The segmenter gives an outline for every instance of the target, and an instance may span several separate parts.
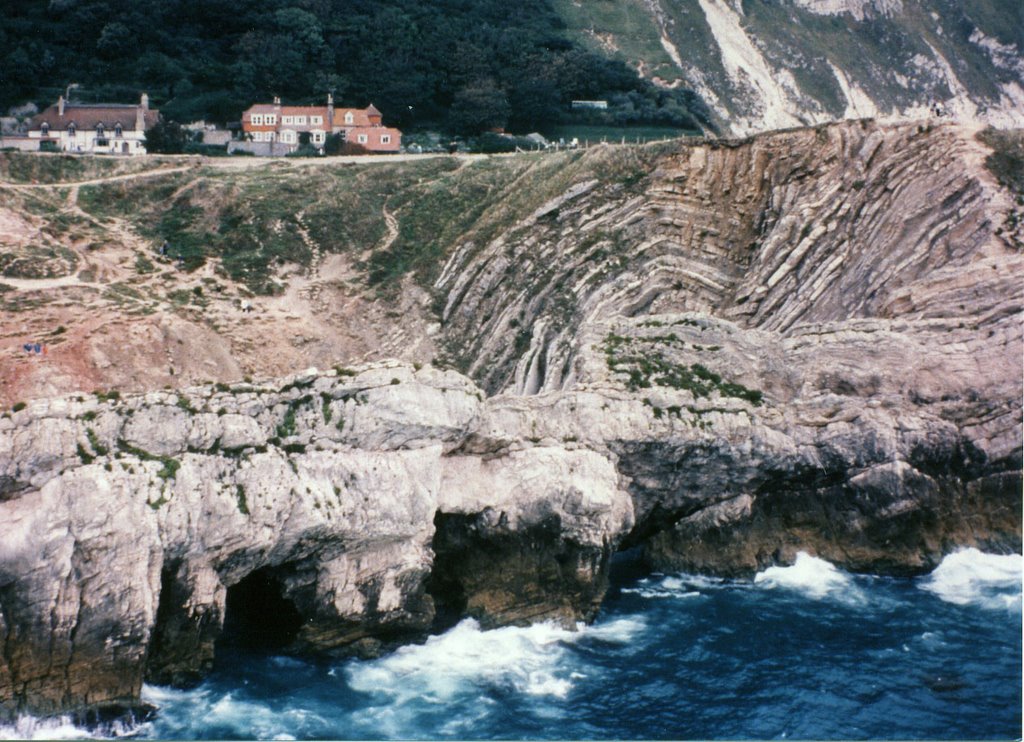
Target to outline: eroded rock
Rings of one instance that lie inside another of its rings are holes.
[[[265,603],[283,618],[270,632],[282,651],[368,656],[472,614],[485,626],[553,619],[569,625],[592,618],[605,592],[610,557],[621,548],[639,547],[652,568],[748,574],[806,549],[849,569],[902,574],[924,571],[954,548],[1021,549],[1021,245],[998,229],[1013,201],[982,170],[964,165],[977,146],[950,127],[935,133],[854,123],[715,145],[668,146],[649,171],[623,173],[623,184],[582,181],[491,243],[455,249],[437,285],[446,296],[442,336],[491,396],[457,372],[382,363],[255,384],[38,400],[0,421],[0,715],[125,708],[137,702],[142,681],[193,683],[209,668],[220,641],[242,640]]]

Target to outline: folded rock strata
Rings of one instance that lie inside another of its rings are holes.
[[[31,402],[0,422],[0,715],[92,710],[136,705],[142,682],[190,683],[209,669],[217,648],[237,627],[262,623],[285,651],[371,655],[472,614],[486,626],[551,619],[571,625],[594,616],[607,585],[609,560],[616,551],[637,547],[651,568],[747,574],[807,549],[846,568],[898,574],[921,573],[960,545],[1003,551],[1021,549],[1021,241],[1008,222],[1020,205],[980,167],[980,146],[951,127],[934,132],[856,124],[764,136],[747,142],[668,148],[653,167],[617,188],[581,181],[491,244],[457,246],[440,278],[449,355],[469,361],[471,379],[452,370],[387,363],[246,383],[132,395],[82,395]]]

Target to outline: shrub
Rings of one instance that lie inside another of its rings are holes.
[[[157,476],[164,481],[175,478],[177,472],[180,467],[180,462],[173,458],[167,457],[163,457],[161,460],[163,464],[162,468],[157,472]]]
[[[295,434],[296,430],[295,407],[290,405],[285,414],[282,423],[276,427],[277,438],[286,438]]]
[[[89,441],[91,447],[97,456],[105,456],[108,452],[108,448],[101,443],[95,431],[91,428],[86,428],[86,435]]]
[[[244,487],[242,484],[236,484],[236,500],[239,512],[245,515],[251,514],[248,508],[246,495]]]

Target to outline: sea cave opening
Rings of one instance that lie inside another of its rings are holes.
[[[245,649],[273,651],[285,649],[294,642],[303,623],[303,618],[293,602],[285,596],[283,583],[270,568],[260,568],[227,589],[224,625],[218,646],[236,647]]]

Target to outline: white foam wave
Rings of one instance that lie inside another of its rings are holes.
[[[11,724],[0,724],[0,740],[64,740],[87,739],[109,739],[133,736],[139,731],[140,726],[116,722],[104,725],[92,730],[76,726],[69,716],[41,718],[26,715],[20,717]]]
[[[0,725],[0,739],[9,740],[41,740],[52,739],[57,740],[90,738],[90,733],[86,730],[77,727],[66,717],[47,719],[39,719],[29,716],[21,716],[12,724]]]
[[[621,618],[604,623],[587,627],[581,624],[577,633],[572,635],[565,641],[576,641],[587,638],[592,638],[609,643],[626,645],[633,642],[640,633],[646,629],[646,623],[642,618],[634,616]]]
[[[351,688],[375,696],[374,705],[354,714],[357,725],[390,736],[406,736],[409,729],[420,727],[425,714],[433,714],[430,708],[449,708],[453,705],[468,706],[483,714],[493,713],[494,693],[530,696],[540,703],[538,713],[549,706],[544,699],[558,702],[567,697],[577,683],[589,677],[587,668],[580,668],[578,657],[571,652],[571,645],[590,639],[627,645],[647,626],[641,619],[625,617],[592,627],[579,626],[576,632],[551,623],[543,623],[525,627],[506,627],[483,631],[474,619],[466,619],[444,634],[429,638],[425,644],[404,647],[385,657],[372,661],[347,663],[343,671]]]
[[[1021,610],[1024,558],[1019,554],[1003,555],[987,554],[975,548],[968,548],[946,556],[937,568],[919,583],[920,587],[945,601],[959,605],[974,605],[989,609],[1000,609]]]
[[[580,634],[548,622],[525,627],[507,627],[483,631],[474,619],[466,619],[442,635],[430,637],[425,644],[406,646],[385,657],[373,661],[347,663],[344,671],[349,687],[374,696],[374,704],[353,714],[356,726],[387,737],[406,737],[411,729],[438,722],[434,717],[442,710],[456,706],[475,709],[474,714],[487,715],[493,712],[494,694],[516,693],[531,697],[541,702],[545,699],[564,700],[578,679],[567,656],[568,646]],[[447,732],[460,736],[461,722]]]
[[[805,552],[799,552],[793,565],[787,567],[773,566],[766,569],[755,576],[754,583],[767,588],[781,588],[795,590],[813,599],[835,598],[848,602],[861,602],[864,598],[863,593],[853,584],[852,577],[825,560],[810,555]]]
[[[626,588],[621,591],[626,594],[635,594],[648,599],[672,599],[697,597],[701,594],[696,591],[685,591],[667,590],[656,587],[639,587],[637,588]]]
[[[653,599],[668,599],[691,598],[699,597],[703,590],[709,590],[721,586],[724,581],[718,578],[696,575],[683,574],[675,576],[664,576],[659,579],[654,577],[638,580],[635,587],[621,589],[623,593],[639,595],[644,598]]]
[[[425,644],[402,647],[389,656],[369,662],[352,664],[347,669],[348,682],[354,689],[369,693],[385,693],[398,701],[414,698],[431,702],[445,702],[477,685],[499,686],[534,695],[566,696],[572,686],[568,672],[561,672],[559,666],[565,652],[564,644],[574,636],[572,632],[550,623],[542,623],[523,628],[511,626],[482,632],[474,619],[466,619],[444,634],[430,637]]]
[[[232,693],[216,694],[207,689],[180,690],[145,685],[142,694],[143,700],[160,708],[159,737],[194,737],[193,725],[199,722],[203,727],[229,731],[228,736],[264,740],[295,740],[294,730],[326,724],[323,718],[302,708],[291,708],[281,712],[267,703],[236,699]],[[175,712],[181,712],[181,718],[175,718]]]

